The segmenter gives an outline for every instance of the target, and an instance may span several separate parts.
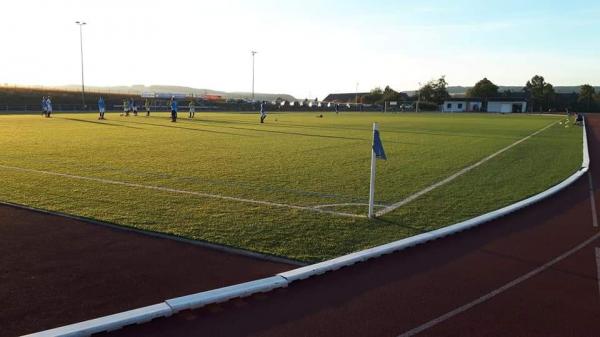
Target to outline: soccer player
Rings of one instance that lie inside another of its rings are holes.
[[[51,117],[52,111],[53,111],[52,106],[51,98],[49,95],[46,99],[46,116],[47,118]]]
[[[137,116],[138,114],[138,107],[136,101],[132,98],[131,97],[130,105],[133,112],[134,116]]]
[[[195,103],[193,99],[192,99],[189,104],[189,119],[194,118],[195,114]]]
[[[105,108],[106,107],[105,102],[102,96],[101,95],[98,101],[99,114],[99,118],[100,120],[104,120]]]
[[[148,99],[146,99],[145,102],[146,115],[147,117],[150,116],[150,100]]]
[[[42,111],[42,116],[46,116],[47,112],[46,96],[43,96],[41,103]]]
[[[260,107],[260,123],[264,123],[265,118],[266,120],[267,114],[267,113],[265,109],[265,103],[266,102],[262,101]]]
[[[122,116],[125,115],[125,116],[129,116],[129,101],[126,99],[124,99],[123,102],[123,112]]]
[[[334,106],[336,115],[340,114],[339,113],[339,104],[335,103],[335,104]]]
[[[172,122],[176,122],[177,118],[177,113],[178,105],[176,100],[174,96],[171,99],[170,104],[171,112],[171,116]]]

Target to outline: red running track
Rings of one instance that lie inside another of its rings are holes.
[[[599,228],[594,226],[589,180],[587,176],[559,194],[522,211],[463,233],[317,277],[291,284],[288,288],[183,313],[137,326],[133,326],[108,334],[112,337],[125,336],[383,336],[600,336],[600,309],[599,258],[595,247],[600,248]],[[600,180],[600,118],[589,117],[589,132],[592,167],[591,176]],[[593,189],[597,201],[600,197],[596,192],[598,185],[594,183]]]
[[[162,302],[166,299],[252,280],[290,269],[291,265],[265,261],[175,241],[107,227],[86,222],[0,204],[0,337],[9,337],[53,328]]]

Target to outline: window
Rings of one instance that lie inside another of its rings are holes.
[[[458,109],[462,109],[463,108],[463,104],[461,103],[458,104]]]
[[[452,103],[448,103],[447,105],[447,109],[451,109],[452,107]]]

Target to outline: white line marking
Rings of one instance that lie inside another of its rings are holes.
[[[463,169],[441,181],[434,184],[380,211],[376,213],[376,216],[382,216],[399,208],[432,191],[433,190],[446,184],[461,176],[479,166],[508,150],[524,142],[538,134],[548,129],[558,123],[557,121],[508,146],[489,156],[474,164]]]
[[[599,232],[569,251],[536,269],[512,281],[473,301],[455,309],[443,315],[406,332],[397,337],[407,337],[414,336],[426,330],[474,307],[493,298],[541,273],[584,248],[596,240],[600,238],[600,232]]]
[[[61,173],[31,169],[17,167],[4,165],[0,165],[1,168],[25,172],[35,173],[62,177],[103,183],[137,188],[141,188],[173,193],[184,194],[217,199],[262,205],[269,206],[302,210],[320,213],[347,217],[360,218],[365,218],[367,216],[348,213],[338,212],[323,210],[312,207],[294,205],[257,200],[233,197],[207,193],[181,190],[169,188],[117,181],[99,178],[87,177]]]
[[[593,227],[598,227],[598,221],[596,205],[595,198],[595,193],[592,176],[591,171],[589,173],[588,171],[590,190],[590,197],[591,205],[593,220]]]
[[[370,204],[366,203],[342,203],[338,204],[328,204],[312,206],[317,209],[326,208],[336,207],[351,206],[367,206]],[[382,207],[380,208],[389,207],[386,205],[381,205],[376,204],[375,207]]]

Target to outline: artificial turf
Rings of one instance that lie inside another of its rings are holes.
[[[546,189],[576,171],[581,163],[582,129],[570,124],[558,124],[565,117],[485,114],[389,114],[367,113],[326,114],[318,119],[315,113],[282,113],[269,115],[266,124],[259,124],[255,114],[199,113],[194,120],[183,118],[172,124],[166,114],[155,114],[151,117],[122,117],[117,114],[107,114],[107,121],[99,121],[94,114],[57,114],[49,120],[36,115],[0,115],[0,166],[0,200],[88,217],[117,224],[193,238],[306,261],[317,261],[388,242],[447,225],[496,209]],[[376,220],[319,213],[309,210],[207,197],[198,193],[309,207],[333,204],[350,204],[323,209],[365,215],[369,186],[371,123],[378,121],[388,161],[378,163],[376,199],[378,203],[390,205],[423,189],[549,125],[553,126],[445,185]],[[15,169],[20,168],[141,185],[130,186]],[[141,186],[164,187],[172,190],[149,189]],[[171,190],[188,191],[196,194],[179,193]]]

